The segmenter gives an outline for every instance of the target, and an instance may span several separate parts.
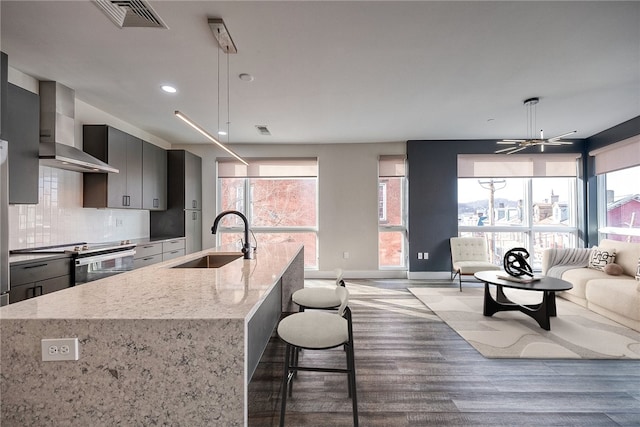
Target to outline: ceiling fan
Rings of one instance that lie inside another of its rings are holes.
[[[512,154],[526,149],[530,147],[540,146],[541,151],[544,151],[544,147],[548,145],[569,145],[573,143],[569,141],[561,141],[562,138],[577,132],[576,130],[544,140],[543,130],[540,130],[540,138],[535,138],[534,134],[536,127],[536,115],[535,106],[539,103],[539,98],[535,97],[524,100],[524,104],[528,110],[528,122],[529,138],[525,139],[505,139],[496,143],[500,145],[512,145],[506,148],[495,151],[495,153],[499,153]]]

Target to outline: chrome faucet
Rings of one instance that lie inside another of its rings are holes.
[[[236,210],[228,210],[222,212],[218,214],[214,221],[212,228],[211,227],[212,234],[216,235],[217,228],[220,221],[223,217],[229,214],[234,214],[238,216],[243,220],[244,224],[244,239],[242,251],[244,255],[244,259],[253,259],[253,249],[249,242],[249,227],[247,218],[240,212]]]

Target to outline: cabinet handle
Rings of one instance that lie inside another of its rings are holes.
[[[144,261],[152,260],[154,258],[152,257],[146,257],[148,258],[143,258],[143,262]]]
[[[39,285],[35,287],[34,291],[34,296],[39,296],[43,295],[43,287],[40,285]],[[37,293],[35,292],[37,289],[41,290],[39,291],[41,292],[37,295],[35,295]]]
[[[27,289],[27,299],[29,299],[35,297],[35,287],[32,287]],[[30,294],[31,292],[31,296]]]
[[[122,198],[122,206],[127,206],[126,201],[127,196],[125,195],[123,195]]]
[[[130,206],[130,196],[126,196],[127,198],[127,205],[125,206]]]
[[[192,214],[192,220],[197,220],[197,214],[198,213],[194,212]]]
[[[159,206],[159,200],[158,198],[154,198],[153,201],[153,206],[154,208],[158,208]]]
[[[192,202],[192,206],[194,209],[197,208],[197,200],[193,200]]]
[[[26,266],[23,267],[23,269],[29,269],[43,267],[48,265],[48,263],[41,263],[43,264],[38,264]]]
[[[180,252],[179,250],[174,250],[176,251],[171,251],[170,254],[174,254]]]

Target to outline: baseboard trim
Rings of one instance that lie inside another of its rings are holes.
[[[368,271],[344,270],[343,275],[344,279],[407,279],[407,271],[403,270],[382,270]],[[305,279],[335,279],[336,271],[334,270],[327,271],[307,270],[304,274]]]
[[[448,271],[443,272],[441,271],[422,271],[420,272],[408,272],[408,279],[415,280],[451,280],[451,273]]]

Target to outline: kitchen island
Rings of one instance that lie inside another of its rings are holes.
[[[239,258],[219,268],[172,268],[212,253],[238,252],[235,248],[222,247],[203,251],[0,308],[1,425],[130,425],[239,426],[247,424],[247,388],[253,372],[282,312],[293,311],[290,294],[303,286],[304,266],[303,246],[298,244],[263,245],[259,247],[254,260]],[[42,362],[41,338],[79,338],[80,356],[78,361]]]

